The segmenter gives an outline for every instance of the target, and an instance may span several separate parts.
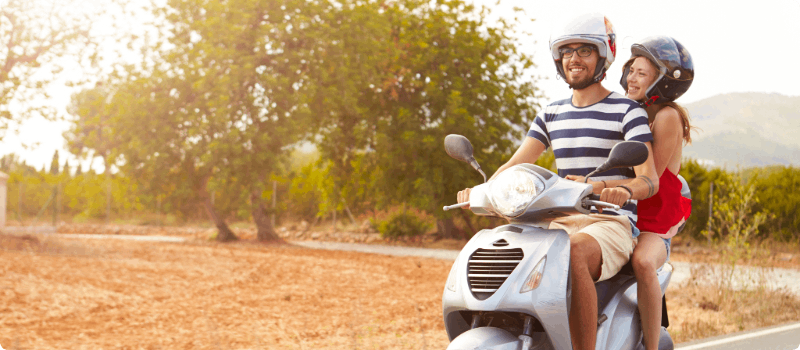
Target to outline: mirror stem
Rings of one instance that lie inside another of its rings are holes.
[[[470,160],[469,164],[483,176],[484,182],[484,184],[487,180],[486,174],[483,172],[480,166],[477,161],[474,158]]]
[[[596,170],[590,173],[585,176],[585,180],[584,183],[588,183],[588,179],[596,173],[597,172]]]

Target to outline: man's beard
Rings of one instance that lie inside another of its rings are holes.
[[[581,90],[586,88],[590,86],[595,83],[593,77],[589,75],[586,79],[578,81],[572,82],[567,81],[568,84],[571,89],[576,90]]]

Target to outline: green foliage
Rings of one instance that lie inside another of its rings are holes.
[[[771,215],[767,212],[755,210],[758,200],[756,193],[756,187],[751,183],[745,183],[739,173],[730,173],[722,177],[715,183],[718,188],[713,195],[714,201],[713,212],[707,230],[703,231],[703,235],[709,238],[726,241],[728,248],[732,250],[747,249],[752,239],[758,234],[759,226],[766,222]]]
[[[529,57],[517,51],[513,25],[503,22],[493,27],[484,22],[488,9],[477,10],[471,5],[459,0],[439,0],[435,6],[420,0],[391,3],[354,2],[333,16],[338,20],[327,22],[330,41],[319,52],[325,54],[325,59],[310,67],[310,73],[319,84],[309,99],[320,102],[309,106],[314,114],[319,116],[319,148],[323,157],[333,162],[329,173],[334,185],[326,189],[350,202],[357,202],[359,192],[368,189],[368,201],[380,209],[402,202],[431,213],[442,219],[449,219],[452,214],[440,211],[442,206],[454,202],[456,191],[478,184],[480,176],[467,166],[447,157],[441,143],[447,134],[455,133],[467,136],[475,146],[475,156],[485,169],[495,169],[514,152],[517,136],[511,125],[528,125],[536,115],[535,88],[529,76],[523,76],[524,69],[533,65]]]
[[[703,232],[708,228],[709,208],[709,191],[714,183],[714,207],[717,208],[717,198],[726,199],[730,191],[734,196],[734,200],[741,206],[745,197],[752,213],[767,213],[769,219],[760,221],[756,231],[749,233],[756,239],[770,238],[779,241],[800,240],[800,222],[796,214],[796,208],[800,207],[800,193],[797,188],[800,183],[800,169],[782,166],[762,168],[753,168],[736,172],[729,172],[719,168],[707,169],[691,159],[683,162],[680,174],[686,179],[692,192],[692,214],[687,222],[685,232],[696,238],[705,238]],[[738,179],[748,192],[732,185],[731,179]],[[754,214],[750,214],[749,220],[757,219]],[[753,191],[753,195],[748,195],[749,191]]]
[[[106,177],[90,172],[74,176],[64,172],[57,174],[41,171],[36,171],[29,167],[17,164],[5,170],[10,174],[7,186],[7,216],[9,220],[21,220],[25,222],[38,214],[42,214],[38,219],[47,221],[50,216],[41,212],[46,203],[48,212],[58,204],[60,214],[67,216],[73,216],[81,220],[92,218],[105,218],[106,210],[107,191],[109,187]],[[122,216],[129,216],[146,209],[145,204],[141,200],[141,190],[132,178],[121,174],[116,174],[110,178],[110,183],[112,204],[111,209],[113,215]],[[51,197],[55,188],[58,188],[59,198],[52,201]]]
[[[372,223],[380,233],[381,237],[395,240],[401,238],[412,238],[426,233],[432,226],[432,218],[421,210],[404,207],[395,207],[386,214],[378,218],[372,220]]]
[[[797,213],[800,206],[800,168],[780,166],[762,169],[760,176],[754,176],[752,182],[756,188],[757,209],[774,214],[773,218],[761,226],[762,237],[768,236],[780,241],[800,240],[800,218]]]
[[[688,159],[683,161],[679,174],[682,175],[689,185],[692,197],[692,212],[690,217],[687,221],[684,231],[689,234],[698,239],[703,238],[702,231],[707,228],[709,215],[709,193],[711,189],[711,184],[718,182],[729,173],[721,169],[708,169],[692,159]]]
[[[552,148],[548,148],[537,160],[535,164],[544,168],[552,171],[557,173],[557,168],[555,162],[555,156]]]

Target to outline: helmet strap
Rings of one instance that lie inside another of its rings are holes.
[[[649,99],[639,103],[642,108],[646,108],[654,104],[660,97],[660,96],[655,95],[657,96],[651,96],[650,99]]]
[[[605,77],[606,76],[605,71],[605,65],[606,59],[602,57],[599,58],[597,62],[596,68],[593,81],[596,83],[602,81]]]

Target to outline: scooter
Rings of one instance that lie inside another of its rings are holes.
[[[530,164],[521,164],[509,168],[492,180],[486,183],[485,175],[474,158],[472,145],[464,136],[447,135],[444,148],[451,157],[468,163],[482,174],[485,182],[472,189],[468,202],[444,207],[448,210],[467,206],[476,215],[505,217],[509,224],[477,232],[460,252],[449,273],[442,297],[444,323],[450,342],[448,350],[494,349],[501,350],[572,350],[571,336],[569,327],[568,318],[571,295],[570,276],[570,241],[566,231],[548,229],[550,221],[561,216],[590,214],[592,206],[619,209],[616,205],[599,201],[599,196],[592,194],[592,185],[563,179],[549,170]],[[608,280],[596,284],[598,300],[598,321],[596,349],[643,349],[641,327],[637,305],[637,285],[629,264],[620,273]],[[587,176],[614,168],[632,167],[644,163],[648,155],[647,147],[640,142],[624,141],[613,147],[605,163]],[[672,266],[666,263],[657,273],[663,296],[672,275]],[[670,350],[675,347],[662,321],[659,349]],[[688,184],[681,178],[684,184],[683,195],[689,197]]]

